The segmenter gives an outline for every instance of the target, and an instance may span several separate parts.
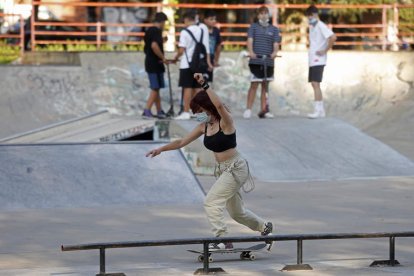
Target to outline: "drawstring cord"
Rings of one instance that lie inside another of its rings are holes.
[[[247,160],[243,159],[246,163],[248,171],[248,178],[246,182],[242,185],[242,188],[243,192],[248,193],[254,190],[255,186],[255,184],[252,175],[251,176],[249,165]],[[237,183],[241,184],[241,182],[236,175],[233,170],[237,161],[233,161],[235,162],[230,163],[222,172],[227,172],[231,174],[236,181]],[[220,164],[220,163],[217,162],[214,169],[214,175],[216,179],[221,175],[217,171],[221,172]]]

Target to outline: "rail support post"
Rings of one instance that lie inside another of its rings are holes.
[[[308,264],[303,264],[303,241],[302,239],[298,239],[297,242],[297,264],[295,265],[287,265],[280,271],[285,271],[304,270],[313,270],[313,268]]]
[[[209,268],[210,257],[209,250],[209,244],[208,242],[204,242],[203,245],[203,268],[201,268],[197,269],[194,273],[194,275],[204,275],[220,273],[226,273],[223,269],[219,267],[217,268]]]
[[[125,274],[123,273],[106,273],[105,264],[105,248],[101,248],[99,249],[100,253],[100,270],[99,274],[96,274],[96,276],[125,276]]]
[[[393,236],[391,236],[389,240],[389,260],[377,260],[372,263],[371,263],[370,267],[377,266],[393,266],[400,265],[399,261],[395,259],[395,237]]]

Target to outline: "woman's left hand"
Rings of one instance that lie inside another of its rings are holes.
[[[154,149],[147,153],[146,156],[146,157],[150,157],[152,158],[160,154],[161,153],[161,149],[160,151],[157,147],[157,149]]]

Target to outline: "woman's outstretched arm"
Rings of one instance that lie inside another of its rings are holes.
[[[190,143],[199,137],[203,134],[203,124],[201,124],[196,127],[187,135],[181,139],[175,140],[161,147],[154,149],[150,151],[146,154],[146,157],[154,157],[165,151],[175,150],[183,147]]]

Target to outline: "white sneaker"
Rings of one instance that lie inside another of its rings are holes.
[[[189,112],[182,112],[179,116],[175,117],[175,120],[188,120],[192,117],[191,116]]]
[[[318,110],[314,111],[314,112],[307,115],[308,118],[311,119],[324,118],[326,115],[324,110]]]
[[[250,109],[246,109],[243,114],[243,118],[247,119],[251,118],[251,110]]]
[[[274,118],[274,115],[272,113],[268,112],[267,111],[264,115],[265,118],[270,118],[268,119]]]

